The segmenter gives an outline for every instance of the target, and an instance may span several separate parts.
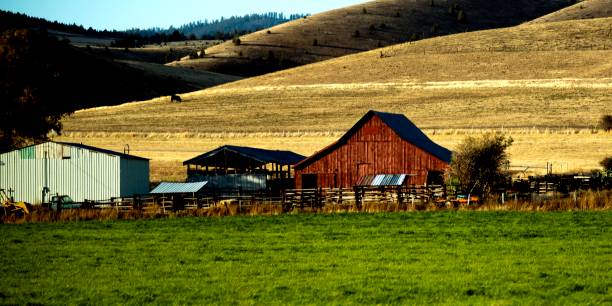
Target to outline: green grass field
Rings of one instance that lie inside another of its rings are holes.
[[[0,225],[1,239],[0,304],[189,304],[493,304],[500,305],[523,304],[612,304],[612,212],[519,213],[515,212],[421,212],[382,214],[309,214],[253,217],[196,218],[42,224]]]

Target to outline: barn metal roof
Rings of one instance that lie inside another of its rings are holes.
[[[183,162],[184,165],[192,164],[203,165],[218,165],[219,160],[229,154],[236,158],[227,160],[228,159],[223,158],[223,162],[228,166],[232,167],[232,162],[235,162],[237,158],[245,159],[257,164],[263,164],[274,163],[286,165],[293,165],[306,158],[306,157],[290,151],[271,150],[249,147],[226,145],[213,150]]]
[[[375,175],[369,175],[361,177],[358,181],[356,185],[359,186],[399,186],[403,185],[406,177],[411,175],[405,174],[377,174]]]
[[[398,114],[388,113],[370,110],[350,129],[339,140],[319,151],[295,165],[296,170],[307,166],[321,157],[331,152],[348,141],[358,130],[374,116],[378,117],[401,138],[406,141],[411,143],[447,163],[450,163],[452,155],[451,151],[435,143],[424,134],[418,127],[402,114]]]
[[[176,183],[164,182],[160,183],[157,187],[150,191],[150,194],[170,194],[193,193],[197,193],[209,182],[204,181],[203,182],[185,183]]]

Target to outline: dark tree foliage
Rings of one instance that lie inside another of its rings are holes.
[[[68,47],[66,43],[60,42],[55,37],[49,37],[45,32],[29,30],[12,30],[3,32],[0,38],[0,100],[2,104],[0,111],[0,151],[4,151],[35,142],[47,139],[47,134],[52,130],[59,133],[61,129],[60,119],[73,110],[61,89],[60,85],[66,81],[62,72],[61,64],[53,60]]]
[[[503,135],[487,134],[479,138],[473,137],[467,137],[458,147],[454,153],[450,167],[450,176],[458,179],[463,190],[473,194],[479,194],[483,196],[488,196],[498,186],[505,183],[507,179],[507,174],[504,169],[504,165],[508,163],[508,158],[506,150],[513,142],[512,138]]]
[[[599,125],[601,129],[605,131],[609,131],[612,130],[612,115],[603,115],[600,120]]]
[[[173,41],[177,41],[170,37],[175,30],[184,35],[194,35],[206,40],[219,39],[227,40],[237,35],[239,36],[263,29],[272,27],[276,25],[307,16],[303,14],[292,14],[287,16],[282,13],[270,12],[261,14],[250,14],[242,16],[234,16],[211,21],[207,20],[188,23],[177,28],[172,27],[165,29],[160,28],[140,29],[131,29],[126,31],[126,34],[139,39],[145,43],[157,43]]]
[[[612,156],[609,156],[605,158],[600,162],[600,164],[604,169],[604,170],[608,171],[612,171]]]
[[[82,25],[70,24],[66,24],[55,21],[52,22],[45,19],[30,16],[23,14],[0,10],[0,30],[2,31],[10,29],[25,28],[43,28],[65,32],[100,37],[123,37],[123,32],[114,30],[110,31],[106,30],[99,31],[92,28],[85,29]]]

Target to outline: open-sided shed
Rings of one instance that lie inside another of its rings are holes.
[[[334,143],[295,165],[296,187],[301,188],[319,188],[351,187],[361,184],[379,183],[376,178],[394,180],[394,182],[380,182],[387,184],[396,183],[401,179],[401,184],[423,185],[433,173],[438,174],[447,168],[451,160],[451,152],[431,140],[404,115],[373,111],[369,111],[344,135]],[[375,176],[377,175],[398,175],[394,176]]]
[[[293,165],[304,159],[306,157],[290,151],[271,150],[248,147],[225,145],[188,160],[183,163],[187,168],[188,181],[192,182],[203,181],[208,181],[208,188],[224,189],[239,188],[246,191],[251,190],[264,190],[269,188],[282,187],[293,182]]]

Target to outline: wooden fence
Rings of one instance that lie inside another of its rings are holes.
[[[455,188],[443,185],[413,186],[371,187],[299,189],[290,189],[274,192],[269,191],[247,192],[241,189],[218,189],[201,194],[136,195],[128,198],[114,198],[104,202],[86,203],[82,207],[103,208],[111,208],[119,210],[157,210],[161,213],[193,209],[205,209],[222,206],[229,207],[237,207],[238,212],[258,204],[278,208],[287,211],[298,209],[318,210],[324,207],[343,206],[353,206],[359,209],[370,204],[405,205],[413,205],[461,206],[479,204],[481,200],[476,197],[457,192]],[[607,177],[569,176],[556,176],[549,175],[542,177],[537,177],[515,182],[503,190],[498,190],[498,202],[503,205],[505,201],[514,200],[537,200],[543,198],[565,197],[576,196],[576,190],[593,190],[612,189],[612,181]]]

